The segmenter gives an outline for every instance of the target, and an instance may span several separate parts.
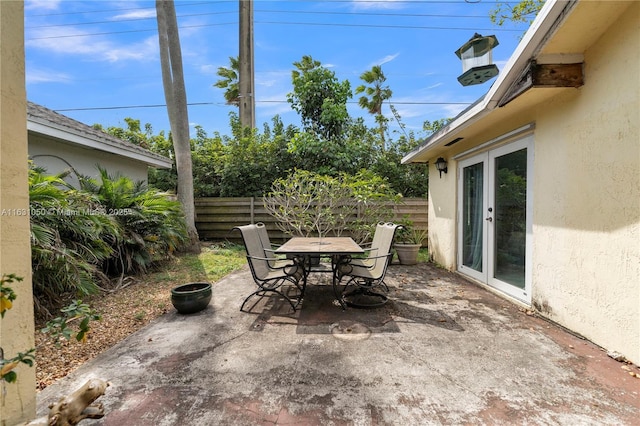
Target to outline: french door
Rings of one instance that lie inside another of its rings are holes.
[[[531,135],[520,140],[485,152],[459,162],[458,221],[458,270],[525,303],[531,303],[531,282],[530,263],[531,230],[532,146],[533,136]]]

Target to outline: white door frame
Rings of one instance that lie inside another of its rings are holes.
[[[458,271],[492,287],[505,294],[527,304],[531,304],[532,266],[532,258],[533,168],[533,134],[529,134],[513,142],[488,149],[458,162],[458,189],[457,212],[458,219],[457,246],[457,259]],[[495,241],[493,237],[494,223],[491,218],[492,214],[487,211],[489,207],[494,208],[495,190],[495,179],[494,166],[496,158],[526,148],[527,150],[527,174],[526,207],[525,268],[525,283],[524,290],[494,277],[494,265]],[[463,204],[464,190],[463,169],[478,163],[483,163],[483,211],[487,217],[483,221],[483,239],[482,270],[478,271],[463,264]]]

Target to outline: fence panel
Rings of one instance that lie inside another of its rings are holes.
[[[215,197],[211,198],[199,198],[195,199],[196,221],[196,227],[201,239],[212,240],[229,240],[235,242],[241,242],[241,237],[239,231],[232,231],[234,227],[251,223],[264,222],[269,231],[271,239],[276,242],[281,242],[290,237],[278,229],[274,219],[265,209],[262,198],[244,197]],[[404,198],[402,203],[396,206],[396,221],[401,220],[406,214],[417,229],[427,229],[428,223],[428,202],[426,198]]]

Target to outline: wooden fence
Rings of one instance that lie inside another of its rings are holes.
[[[262,198],[247,197],[233,198],[213,197],[215,198],[199,198],[195,200],[196,220],[196,227],[201,239],[216,240],[228,240],[236,242],[241,242],[240,232],[231,230],[236,226],[252,223],[263,222],[269,231],[271,239],[278,243],[290,238],[278,229],[275,223],[275,219],[269,214],[264,206]],[[402,203],[396,206],[396,215],[395,220],[399,220],[406,215],[413,221],[415,229],[427,229],[428,215],[428,203],[426,198],[405,198]]]

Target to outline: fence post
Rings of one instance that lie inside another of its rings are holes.
[[[255,197],[252,196],[250,202],[250,223],[253,224],[255,223]]]

